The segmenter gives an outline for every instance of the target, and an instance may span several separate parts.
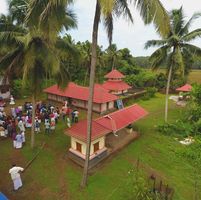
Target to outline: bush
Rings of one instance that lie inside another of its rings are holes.
[[[157,129],[160,133],[167,135],[179,135],[184,137],[188,137],[187,136],[196,134],[195,131],[196,128],[195,128],[194,124],[181,121],[182,120],[178,120],[174,123],[165,123],[161,125],[158,126]]]
[[[175,90],[179,87],[183,86],[186,82],[187,81],[183,78],[179,77],[175,78],[171,81],[171,89]]]
[[[156,79],[156,74],[152,72],[144,70],[143,70],[138,74],[132,74],[127,76],[125,80],[128,84],[138,88],[153,87],[155,85]]]
[[[157,88],[153,87],[148,87],[147,89],[146,87],[146,92],[142,98],[144,100],[148,100],[156,95],[154,94],[159,90]]]
[[[28,84],[24,85],[23,86],[23,82],[22,79],[18,79],[14,80],[11,86],[11,94],[15,97],[19,98],[29,96],[31,95],[31,93],[29,89],[29,85]]]
[[[162,89],[166,87],[167,82],[167,78],[165,74],[163,73],[159,73],[161,74],[157,74],[155,87],[159,88],[157,89]]]
[[[201,142],[200,140],[196,140],[196,142],[185,148],[181,149],[177,151],[177,154],[185,158],[190,162],[192,162],[195,166],[197,163],[200,168],[201,158]]]

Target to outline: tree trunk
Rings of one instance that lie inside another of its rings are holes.
[[[32,99],[32,120],[31,135],[31,148],[34,148],[35,142],[35,130],[34,132],[35,126],[35,116],[36,102],[36,98],[35,94],[33,94]]]
[[[96,4],[96,8],[93,26],[92,41],[92,51],[90,76],[89,93],[88,107],[87,120],[87,141],[86,154],[84,167],[82,180],[81,183],[81,187],[85,187],[87,185],[88,173],[89,162],[90,154],[91,139],[92,121],[92,111],[93,105],[94,87],[95,71],[96,67],[97,55],[97,45],[98,33],[98,29],[100,18],[100,6],[98,0],[97,0]]]
[[[166,94],[165,109],[165,122],[167,122],[168,116],[168,106],[169,92],[171,78],[172,72],[172,65],[171,65],[168,76],[167,85],[166,90]]]

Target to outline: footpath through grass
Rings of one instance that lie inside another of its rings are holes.
[[[45,140],[46,145],[39,156],[23,176],[24,186],[19,192],[15,193],[11,191],[12,185],[8,174],[8,170],[13,159],[20,165],[24,165],[27,161],[31,159],[38,149],[36,148],[34,152],[29,148],[29,139],[25,147],[16,154],[16,150],[12,150],[12,144],[10,140],[6,140],[0,141],[1,154],[0,155],[0,189],[7,194],[10,199],[43,200],[51,200],[55,199],[62,200],[114,200],[125,200],[121,187],[127,183],[128,171],[133,168],[134,163],[139,157],[141,165],[145,166],[145,174],[149,175],[153,171],[166,182],[169,186],[174,188],[175,191],[174,200],[189,200],[194,198],[194,182],[195,178],[194,171],[194,167],[176,153],[183,147],[173,138],[161,135],[156,130],[156,126],[163,122],[164,114],[164,95],[157,94],[157,96],[147,101],[138,101],[139,104],[149,111],[149,115],[135,124],[135,128],[141,133],[141,137],[122,150],[116,155],[112,159],[108,159],[99,169],[89,177],[89,183],[86,189],[80,190],[79,186],[82,174],[82,169],[65,157],[66,152],[70,145],[70,138],[63,134],[65,125],[64,123],[60,122],[55,133],[49,137],[43,133],[36,135],[37,147]],[[172,121],[178,119],[183,110],[179,108],[172,102],[170,102],[169,120]],[[201,180],[198,180],[198,186],[201,186]],[[27,138],[29,138],[30,134],[27,134]]]

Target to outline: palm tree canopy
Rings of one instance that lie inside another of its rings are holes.
[[[169,34],[170,30],[170,22],[169,17],[167,12],[160,1],[161,0],[134,0],[134,2],[136,6],[139,11],[142,18],[145,24],[149,24],[152,22],[153,22],[155,26],[157,31],[162,37],[166,37]]]
[[[72,28],[76,28],[77,27],[77,23],[76,16],[73,12],[73,11],[68,8],[69,4],[73,2],[72,0],[42,0],[44,1],[38,0],[30,0],[30,2],[28,6],[28,12],[26,18],[27,25],[31,31],[35,26],[35,28],[39,28],[43,34],[44,38],[45,37],[51,41],[55,42],[58,34],[62,31],[64,30],[68,30]]]
[[[24,21],[27,13],[28,3],[29,0],[10,0],[9,3],[9,12],[12,17],[12,20],[17,22],[18,25],[23,24],[24,24]]]
[[[169,36],[161,40],[152,40],[148,41],[145,45],[145,48],[154,47],[161,47],[155,51],[151,56],[150,58],[152,65],[154,69],[158,68],[163,62],[170,62],[168,61],[171,57],[172,62],[171,63],[176,66],[172,68],[175,70],[179,70],[183,75],[188,72],[190,66],[186,66],[190,64],[189,61],[194,55],[199,56],[201,55],[201,50],[200,48],[188,43],[189,42],[200,37],[201,37],[201,28],[192,31],[188,31],[191,25],[194,20],[201,16],[201,13],[195,13],[186,23],[185,19],[184,14],[182,6],[181,8],[176,10],[172,10],[170,13],[170,24],[171,28]]]
[[[98,1],[101,14],[102,14],[103,20],[104,25],[107,32],[109,42],[110,46],[112,42],[113,28],[113,21],[114,17],[124,16],[122,17],[132,22],[133,22],[133,18],[129,8],[129,1],[127,0],[96,0]],[[100,22],[100,19],[99,20]]]

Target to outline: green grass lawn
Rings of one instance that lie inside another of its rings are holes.
[[[156,97],[146,101],[138,101],[139,104],[149,111],[149,115],[145,118],[134,124],[135,128],[141,133],[141,137],[122,150],[111,159],[106,160],[94,173],[90,175],[88,185],[86,189],[81,190],[79,186],[82,175],[82,169],[72,162],[65,156],[70,144],[70,138],[64,134],[65,123],[60,122],[55,133],[49,136],[43,133],[36,135],[36,143],[38,148],[43,141],[47,142],[44,149],[41,152],[39,156],[23,176],[24,186],[19,192],[15,193],[10,191],[12,186],[8,172],[11,162],[14,160],[20,165],[24,166],[27,161],[29,161],[38,150],[37,148],[34,151],[30,150],[29,141],[29,134],[27,134],[27,144],[23,149],[17,152],[12,149],[11,141],[7,140],[0,140],[0,147],[1,151],[0,158],[0,189],[12,199],[18,199],[51,200],[55,199],[62,200],[70,199],[75,200],[121,200],[125,199],[122,193],[121,187],[127,183],[128,175],[128,171],[133,168],[135,161],[139,158],[141,163],[144,167],[144,172],[147,177],[152,171],[162,178],[165,183],[174,188],[175,191],[174,200],[191,200],[194,196],[194,167],[176,153],[183,148],[174,138],[159,134],[156,130],[156,125],[163,123],[164,113],[164,95],[158,94]],[[183,110],[170,101],[169,121],[173,121],[179,118]],[[198,186],[201,186],[201,179],[198,179]],[[86,114],[82,114],[83,119]]]

